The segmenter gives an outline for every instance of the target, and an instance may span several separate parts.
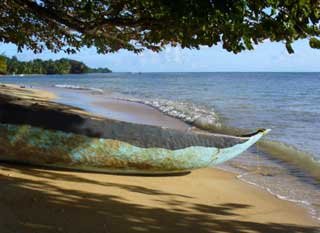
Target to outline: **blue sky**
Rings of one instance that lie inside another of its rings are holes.
[[[255,47],[255,51],[246,51],[236,55],[223,50],[220,46],[209,48],[204,46],[199,50],[195,50],[167,47],[164,51],[157,53],[146,51],[138,55],[125,51],[121,51],[117,53],[103,55],[97,54],[95,48],[84,48],[77,54],[71,55],[60,53],[56,54],[46,51],[41,54],[33,54],[31,51],[25,50],[21,53],[17,53],[16,46],[11,44],[0,44],[0,52],[8,56],[16,55],[21,60],[29,60],[37,58],[46,59],[57,59],[64,57],[80,60],[92,67],[107,67],[116,72],[199,72],[240,71],[290,71],[294,72],[299,71],[316,72],[320,72],[320,50],[310,48],[307,40],[301,40],[292,44],[296,52],[292,55],[288,54],[283,43],[276,43],[266,42]]]

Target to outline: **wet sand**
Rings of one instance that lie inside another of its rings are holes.
[[[56,93],[57,97],[54,101],[64,104],[75,106],[84,109],[89,112],[100,116],[112,119],[146,125],[152,125],[176,129],[185,131],[186,130],[190,130],[192,127],[188,124],[178,119],[169,116],[149,106],[135,102],[123,100],[116,96],[108,93],[102,94],[94,94],[90,91],[84,91],[56,88],[52,87],[46,89],[49,93],[52,92]]]
[[[187,130],[192,127],[182,121],[168,116],[149,106],[139,103],[131,102],[123,100],[110,98],[102,100],[92,103],[96,106],[104,109],[103,113],[107,117],[114,119],[142,124],[154,125],[182,130]]]
[[[25,232],[66,232],[70,233],[105,232],[115,233],[120,232],[227,232],[259,232],[264,233],[277,232],[281,233],[290,232],[319,232],[320,227],[319,223],[312,219],[305,209],[299,207],[290,202],[280,200],[266,192],[236,179],[235,175],[216,169],[201,169],[184,176],[152,177],[130,176],[121,176],[80,172],[51,170],[28,166],[0,163],[0,233]],[[23,96],[28,93],[28,99],[41,98],[44,103],[49,100],[53,101],[56,96],[47,92],[39,92],[23,88],[11,87],[0,87],[0,92]],[[130,113],[131,107],[119,107],[108,103],[100,104],[110,111]]]

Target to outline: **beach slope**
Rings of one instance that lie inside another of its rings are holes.
[[[212,232],[255,232],[264,233],[277,232],[281,233],[290,232],[300,233],[319,232],[320,227],[319,223],[312,219],[305,209],[299,207],[290,202],[280,200],[266,192],[254,186],[239,181],[234,174],[229,173],[213,168],[197,170],[188,175],[182,176],[149,177],[137,176],[120,176],[104,174],[66,171],[45,169],[37,167],[0,163],[0,233],[25,232],[66,232],[70,233],[105,232],[116,233],[137,232],[199,232],[203,233]],[[32,105],[33,99],[41,98],[41,103],[52,107],[56,105],[48,102],[54,99],[55,95],[41,91],[10,86],[1,86],[0,92],[16,96],[20,102],[25,100],[27,105]],[[68,111],[85,113],[78,109],[62,109],[62,111]],[[62,108],[57,104],[57,109]]]
[[[255,187],[241,182],[232,174],[213,169],[206,169],[198,170],[189,175],[170,177],[152,177],[118,176],[102,174],[47,170],[29,167],[2,164],[0,168],[0,232],[4,233],[21,232],[27,233],[42,232],[66,232],[70,233],[105,232],[115,233],[132,232],[164,232],[168,233],[187,232],[253,232],[270,233],[319,232],[319,225],[309,217],[305,211],[289,202],[282,201]]]

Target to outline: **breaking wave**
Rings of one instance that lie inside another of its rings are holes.
[[[221,127],[221,124],[218,116],[213,109],[208,110],[206,107],[197,105],[193,103],[186,102],[182,102],[167,100],[147,100],[132,98],[120,98],[123,100],[140,103],[150,106],[169,116],[179,119],[183,121],[199,128],[206,129],[212,128]]]
[[[298,149],[291,145],[286,144],[282,142],[269,140],[262,140],[257,144],[257,148],[262,151],[275,158],[288,163],[289,164],[293,165],[316,179],[320,181],[320,161],[316,160],[313,155],[307,152]]]
[[[64,84],[56,84],[52,86],[55,86],[53,87],[60,88],[70,89],[79,90],[85,90],[97,92],[103,93],[104,91],[102,89],[90,87],[85,87],[76,85]]]

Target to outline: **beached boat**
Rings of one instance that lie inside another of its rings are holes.
[[[116,139],[96,138],[77,134],[51,130],[25,125],[21,126],[9,124],[0,124],[0,160],[9,161],[64,168],[70,168],[82,170],[134,174],[158,174],[179,173],[188,171],[199,168],[207,167],[222,163],[235,157],[247,149],[261,138],[269,130],[261,130],[248,137],[235,137],[224,135],[211,135],[179,132],[175,131],[167,130],[158,133],[157,146],[154,142],[150,147],[146,141],[144,134],[136,138],[136,142],[142,142],[133,144]],[[166,138],[171,140],[161,140],[161,138]]]
[[[0,160],[18,162],[37,165],[80,170],[130,174],[169,174],[186,172],[194,169],[213,166],[229,160],[242,153],[259,140],[259,139],[270,130],[260,130],[253,134],[239,137],[233,136],[200,132],[175,130],[156,126],[136,124],[91,116],[57,104],[30,104],[16,100],[4,101],[0,100]]]

